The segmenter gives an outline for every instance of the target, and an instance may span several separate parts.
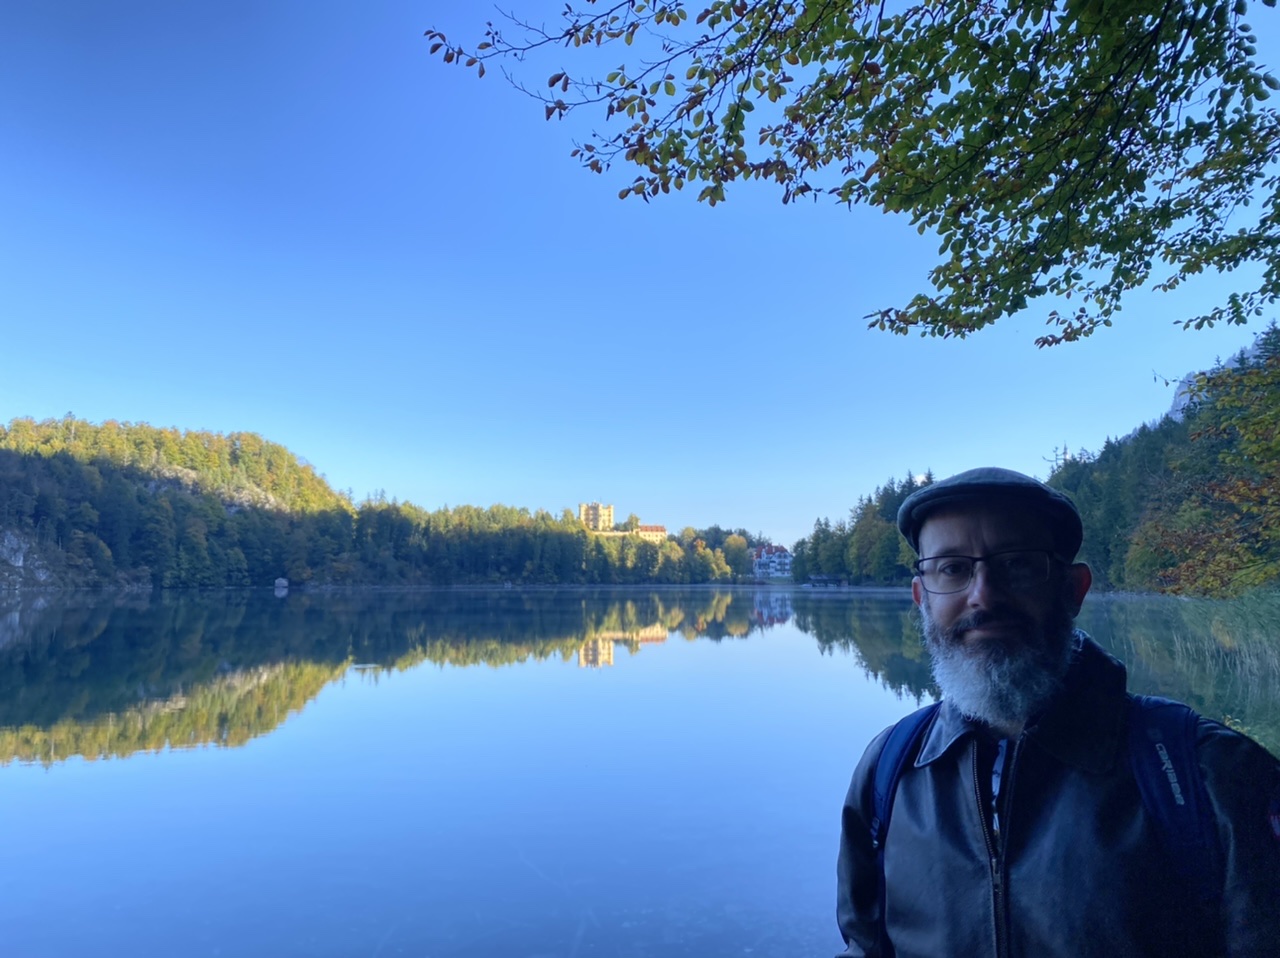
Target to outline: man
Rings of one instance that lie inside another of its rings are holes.
[[[1195,752],[1222,852],[1207,897],[1182,876],[1178,854],[1145,805],[1129,753],[1130,705],[1123,666],[1072,625],[1092,582],[1089,566],[1074,561],[1083,537],[1079,514],[1069,497],[1016,471],[983,467],[931,484],[908,496],[898,514],[898,527],[919,556],[912,591],[942,702],[902,764],[879,856],[872,835],[876,765],[892,730],[877,736],[858,765],[843,810],[836,913],[848,956],[1024,956],[1034,958],[1097,956],[1280,956],[1280,763],[1255,742],[1205,718],[1185,737]]]

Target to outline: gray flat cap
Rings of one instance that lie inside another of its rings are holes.
[[[1027,506],[1043,513],[1050,524],[1058,553],[1068,561],[1074,560],[1082,541],[1083,533],[1080,515],[1073,501],[1063,493],[1033,478],[1011,470],[997,467],[981,467],[932,483],[912,493],[902,504],[897,515],[898,529],[918,554],[920,529],[928,515],[939,508],[977,499],[991,499]]]

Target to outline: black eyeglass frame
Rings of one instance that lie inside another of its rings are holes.
[[[1066,559],[1049,549],[1011,549],[990,553],[984,556],[975,556],[949,553],[917,559],[913,564],[913,568],[925,591],[935,595],[951,595],[963,592],[971,586],[979,562],[988,563],[989,574],[994,575],[998,584],[1013,591],[1024,591],[1043,585],[1052,579],[1054,562],[1064,565],[1070,564]],[[1003,556],[1024,554],[1045,556],[1045,570],[1043,578],[1018,586],[1006,581],[1000,572],[991,572],[992,567],[989,560]],[[971,563],[968,576],[963,585],[953,589],[939,590],[930,588],[926,583],[927,574],[921,567],[923,563],[944,559],[965,559]]]

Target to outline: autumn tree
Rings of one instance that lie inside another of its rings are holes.
[[[725,540],[723,550],[724,559],[732,573],[736,576],[751,576],[753,567],[752,558],[747,539],[743,536],[735,533],[728,536]]]
[[[1075,340],[1111,323],[1127,291],[1147,285],[1170,291],[1198,273],[1255,265],[1261,278],[1180,321],[1185,327],[1245,322],[1280,297],[1280,193],[1274,158],[1280,153],[1280,113],[1264,101],[1280,84],[1258,65],[1246,0],[962,0],[885,5],[881,0],[612,0],[566,2],[557,27],[510,15],[471,47],[428,29],[431,53],[482,73],[495,59],[514,66],[513,83],[540,100],[548,120],[583,110],[614,125],[571,151],[588,170],[601,174],[616,164],[637,169],[619,195],[650,199],[688,186],[714,206],[737,181],[768,180],[788,203],[808,195],[900,213],[940,240],[939,258],[914,297],[867,314],[872,326],[905,334],[964,336],[1045,298],[1051,302],[1041,346]],[[618,46],[626,61],[596,73],[603,55],[589,51]],[[539,81],[518,69],[539,53],[550,71]]]
[[[1095,453],[1080,451],[1059,461],[1047,482],[1072,496],[1081,514],[1085,539],[1079,557],[1093,568],[1095,589],[1152,590],[1231,596],[1280,581],[1280,403],[1280,330],[1273,324],[1259,334],[1252,347],[1227,362],[1188,379],[1185,400],[1159,422],[1141,426],[1122,439],[1110,439]]]
[[[1175,560],[1158,574],[1174,591],[1195,591],[1226,596],[1280,580],[1280,330],[1273,324],[1258,340],[1251,354],[1232,364],[1199,376],[1194,387],[1200,406],[1191,439],[1212,449],[1217,464],[1213,475],[1182,502],[1179,508],[1148,531],[1152,550]]]

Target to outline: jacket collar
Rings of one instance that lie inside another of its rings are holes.
[[[1126,673],[1123,665],[1100,647],[1084,632],[1076,630],[1077,649],[1060,694],[1041,717],[1024,730],[1022,737],[1047,751],[1063,762],[1089,772],[1105,772],[1118,760],[1124,723]],[[945,699],[925,738],[915,764],[918,768],[936,761],[965,737],[986,733],[984,725],[963,715]]]

